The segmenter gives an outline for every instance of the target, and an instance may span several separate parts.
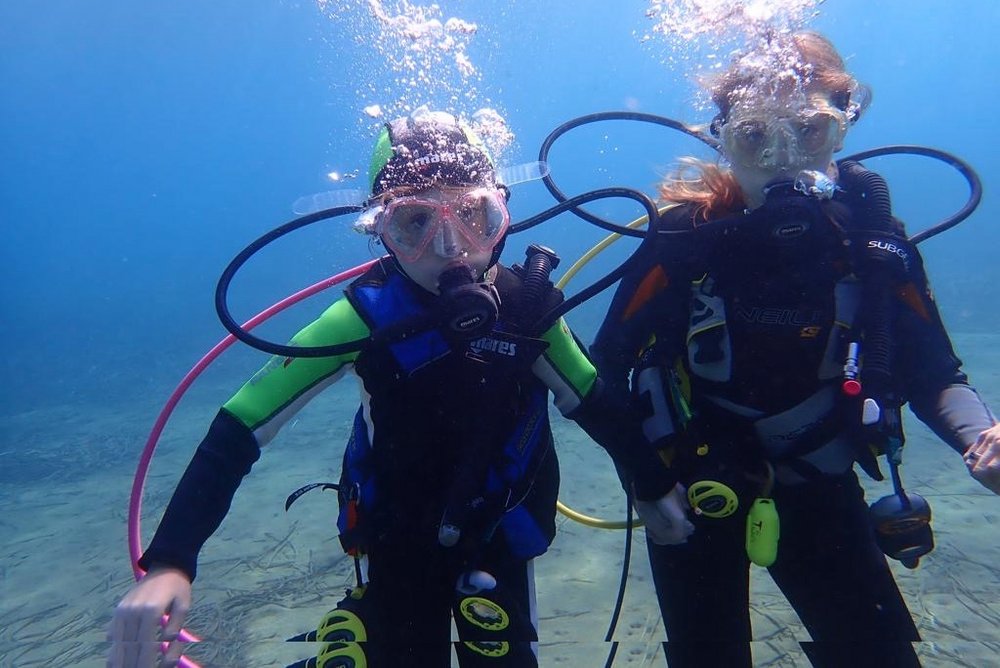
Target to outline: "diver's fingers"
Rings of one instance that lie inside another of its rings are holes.
[[[1000,495],[1000,425],[995,425],[982,433],[974,446],[970,447],[965,456],[965,462],[971,476],[985,487],[994,493]]]
[[[139,624],[139,628],[135,635],[135,639],[139,642],[145,644],[154,644],[159,641],[160,619],[163,611],[160,606],[147,604],[141,607],[140,614],[138,618]]]
[[[694,530],[694,525],[688,520],[680,498],[679,490],[676,486],[672,491],[655,502],[635,501],[636,510],[646,526],[646,532],[652,542],[659,545],[675,545],[684,543]]]
[[[673,544],[672,538],[667,530],[663,530],[654,523],[644,521],[646,532],[652,542],[657,545],[668,545]]]
[[[143,667],[154,666],[157,657],[158,633],[158,621],[161,611],[154,606],[138,606],[130,605],[124,600],[115,611],[109,638],[113,642],[107,664],[116,668],[138,666]]]
[[[693,534],[695,530],[695,526],[688,518],[687,513],[690,509],[690,505],[687,498],[686,489],[680,485],[681,506],[677,509],[678,513],[676,517],[672,519],[676,528],[675,531],[675,537],[677,544],[686,543],[689,536]]]
[[[996,425],[980,433],[975,444],[969,447],[964,456],[967,467],[971,473],[981,472],[985,470],[996,457],[1000,446],[1000,425]]]
[[[125,643],[115,637],[113,629],[115,622],[112,620],[112,629],[108,634],[108,639],[111,643],[106,664],[106,668],[123,668],[126,664],[125,647]]]
[[[126,664],[127,666],[152,667],[156,666],[160,657],[160,621],[163,611],[161,606],[146,604],[141,609],[140,624],[135,645],[135,650],[137,657],[135,664]]]
[[[693,523],[689,520],[683,507],[678,506],[668,515],[670,522],[670,539],[673,544],[677,544],[686,543],[688,538],[695,530]]]
[[[1000,422],[982,432],[977,440],[976,446],[978,454],[982,454],[986,449],[991,447],[995,448],[1000,446]]]
[[[107,668],[156,668],[159,654],[159,642],[114,641],[106,663]]]
[[[666,503],[659,504],[659,508],[665,518],[669,521],[671,525],[679,526],[682,522],[686,520],[686,513],[679,499]]]
[[[173,639],[167,646],[166,650],[160,660],[159,664],[160,668],[172,668],[178,665],[185,643],[178,639]]]
[[[993,440],[992,429],[988,429],[980,433],[975,443],[968,449],[966,454],[972,454],[977,457],[983,453],[988,448],[991,441]]]
[[[183,644],[178,638],[187,614],[190,608],[190,601],[182,595],[173,599],[170,608],[167,613],[166,623],[161,633],[161,639],[167,643],[165,652],[160,659],[160,668],[171,668],[178,664],[183,648]]]
[[[172,602],[168,613],[168,618],[160,637],[165,641],[173,641],[177,638],[190,607],[190,602],[176,597]]]
[[[683,484],[677,483],[676,488],[681,501],[682,506],[685,511],[690,510],[691,506],[688,498],[687,489]]]
[[[160,642],[156,641],[141,642],[131,641],[117,641],[112,642],[112,647],[106,665],[110,668],[156,668],[160,654]]]
[[[138,659],[135,665],[144,668],[156,668],[159,664],[161,656],[161,643],[157,641],[138,643]],[[129,668],[133,665],[129,664]]]
[[[980,433],[976,442],[968,448],[963,456],[963,460],[971,474],[983,455],[989,447],[989,430]]]
[[[134,661],[130,650],[134,645],[132,624],[131,611],[119,604],[114,613],[108,629],[107,638],[111,643],[107,663],[107,668],[123,668],[129,664],[130,659]]]
[[[971,471],[974,475],[979,474],[984,474],[992,467],[1000,465],[998,458],[1000,447],[995,442],[984,448],[978,453],[974,463],[970,461],[971,467]],[[998,464],[993,463],[998,462]]]

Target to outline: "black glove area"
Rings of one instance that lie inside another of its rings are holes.
[[[612,458],[626,491],[628,479],[634,484],[636,499],[653,501],[657,500],[668,493],[678,481],[677,473],[666,466],[653,447],[648,444],[641,432],[640,419],[629,407],[625,400],[615,400],[614,396],[604,390],[603,384],[599,378],[583,403],[567,416],[578,424],[591,438],[605,449]]]

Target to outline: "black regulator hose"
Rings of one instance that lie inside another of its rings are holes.
[[[866,314],[863,330],[865,334],[864,366],[863,375],[866,383],[876,387],[879,399],[883,400],[890,385],[891,353],[892,348],[891,305],[892,301],[891,292],[892,279],[887,269],[880,266],[864,266],[865,275],[862,311]],[[885,178],[852,159],[844,159],[837,162],[842,177],[841,182],[845,184],[844,196],[861,215],[867,229],[887,234],[897,234],[901,232],[893,219],[890,193]]]
[[[632,511],[633,505],[633,494],[630,484],[626,490],[626,523],[625,542],[623,556],[622,570],[614,607],[605,637],[605,642],[610,642],[611,646],[605,664],[605,668],[611,668],[619,646],[618,642],[613,640],[614,633],[622,611],[631,557],[632,541],[634,530],[634,519]]]
[[[537,321],[534,316],[544,304],[543,297],[548,292],[550,285],[550,273],[560,264],[560,259],[551,249],[535,244],[531,244],[526,251],[527,255],[524,270],[524,277],[522,284],[521,309],[530,311],[531,315],[529,319],[533,326]]]
[[[251,257],[268,244],[294,231],[316,222],[341,216],[361,212],[365,207],[358,205],[352,205],[327,209],[302,216],[276,228],[255,240],[236,256],[224,270],[217,284],[215,295],[215,303],[217,314],[224,327],[239,340],[256,349],[273,354],[289,357],[321,357],[334,356],[357,351],[369,342],[367,338],[335,345],[308,347],[284,345],[262,339],[245,330],[232,316],[228,307],[228,291],[234,275]]]
[[[982,197],[981,181],[971,166],[955,156],[940,150],[921,146],[893,145],[856,153],[837,162],[844,175],[861,183],[859,197],[849,192],[845,193],[864,214],[864,219],[871,222],[875,228],[885,232],[896,232],[896,225],[893,221],[891,199],[887,183],[883,177],[860,164],[861,160],[885,155],[912,154],[931,157],[950,164],[966,178],[970,188],[970,197],[959,211],[928,229],[908,238],[914,245],[960,223],[974,211]],[[879,269],[869,278],[864,299],[868,319],[865,339],[866,383],[874,384],[880,394],[886,393],[889,385],[892,343],[890,279],[885,269]]]
[[[228,307],[228,290],[235,274],[253,255],[265,246],[291,232],[316,222],[363,211],[363,205],[352,205],[328,209],[301,216],[267,233],[250,244],[233,259],[220,276],[215,295],[216,312],[224,327],[239,340],[263,352],[290,357],[327,357],[358,351],[373,339],[396,341],[433,326],[429,320],[400,323],[365,339],[328,346],[305,347],[284,345],[262,339],[248,332],[232,316]],[[542,180],[558,202],[557,206],[511,226],[509,233],[514,234],[531,228],[567,210],[602,229],[626,236],[643,238],[646,232],[630,229],[584,211],[579,205],[603,198],[622,197],[637,201],[644,207],[648,219],[652,221],[659,215],[655,204],[646,194],[628,188],[618,187],[599,189],[568,199],[548,174]],[[844,158],[842,162],[859,161],[873,157],[896,154],[912,154],[930,157],[943,161],[958,170],[970,185],[970,197],[960,210],[924,231],[909,237],[912,243],[919,243],[962,222],[976,209],[982,199],[982,184],[976,172],[964,161],[949,153],[929,147],[905,145],[891,145],[856,153]],[[629,120],[656,124],[680,131],[718,150],[719,142],[694,127],[666,117],[636,112],[612,111],[582,116],[562,124],[550,133],[540,149],[539,160],[546,161],[553,142],[570,130],[591,123],[609,120]],[[557,318],[619,280],[631,262],[627,261],[605,277],[551,310],[545,317]],[[866,205],[891,213],[887,188],[883,194],[877,184],[872,184],[875,199]]]
[[[630,269],[632,264],[637,261],[633,253],[624,262],[611,272],[591,285],[565,300],[560,304],[544,314],[540,320],[546,322],[553,322],[584,302],[595,296],[620,280]]]
[[[698,130],[696,126],[692,126],[679,121],[658,115],[627,111],[606,111],[581,116],[566,122],[554,129],[544,140],[539,152],[539,161],[546,163],[552,146],[558,138],[575,128],[592,123],[616,120],[634,121],[663,126],[682,132],[704,143],[715,150],[720,149],[718,140]],[[639,236],[631,230],[626,231],[623,227],[586,211],[576,206],[570,207],[574,214],[586,221],[608,230],[630,236]],[[558,202],[564,203],[570,200],[555,183],[550,171],[542,180],[548,190]],[[654,220],[655,215],[649,219]]]
[[[600,199],[611,197],[622,197],[632,199],[640,203],[643,207],[649,220],[655,220],[659,214],[654,202],[645,194],[628,188],[614,187],[589,192],[567,199],[554,207],[522,222],[511,226],[510,233],[517,233],[531,228],[563,212],[574,211],[578,205]],[[569,311],[619,281],[627,273],[636,257],[632,255],[611,272],[591,285],[561,303],[544,314],[540,321],[545,322],[553,322],[564,315]],[[634,230],[598,218],[593,224],[616,233],[629,236],[643,238],[647,235],[645,231]]]
[[[601,199],[618,197],[631,199],[643,206],[650,220],[655,220],[659,214],[658,210],[653,200],[644,193],[633,189],[622,187],[610,187],[587,192],[572,198],[567,198],[561,195],[560,204],[516,224],[510,226],[510,233],[515,234],[531,228],[555,216],[567,211],[572,211],[575,215],[580,215],[578,205]],[[626,236],[641,238],[645,237],[646,233],[640,230],[635,230],[597,217],[588,221],[608,231]]]
[[[845,196],[863,213],[862,220],[874,222],[874,229],[889,231],[894,229],[892,214],[891,196],[885,179],[875,172],[869,170],[859,163],[853,160],[842,160],[837,162],[841,173],[860,183],[862,187],[856,192],[844,192]]]
[[[966,203],[956,212],[938,223],[923,231],[908,237],[912,243],[917,244],[957,225],[970,216],[980,204],[982,197],[982,183],[977,173],[967,162],[950,153],[934,148],[915,145],[889,145],[860,152],[847,156],[842,160],[859,162],[869,158],[897,154],[908,154],[930,157],[946,163],[958,171],[966,180],[970,189],[970,194]]]

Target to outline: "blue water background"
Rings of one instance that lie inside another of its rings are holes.
[[[373,55],[312,2],[219,0],[137,3],[120,0],[0,2],[0,282],[2,286],[0,424],[50,406],[66,406],[65,424],[50,424],[31,461],[17,455],[20,432],[0,425],[0,475],[6,484],[45,477],[31,462],[70,469],[133,466],[144,431],[171,388],[196,359],[225,334],[213,311],[213,290],[222,267],[250,240],[292,217],[290,204],[301,195],[327,189],[326,172],[365,169],[376,126],[361,115],[362,106],[385,100],[357,92],[357,70]],[[993,188],[998,179],[995,65],[999,58],[1000,5],[990,0],[956,2],[829,0],[814,25],[834,39],[855,74],[875,90],[874,105],[848,137],[845,153],[891,143],[925,144],[954,152],[976,167],[987,189],[982,205],[966,224],[921,246],[947,325],[955,333],[993,333],[1000,325],[1000,226]],[[592,0],[488,2],[444,2],[445,16],[458,15],[481,25],[468,55],[482,71],[481,94],[505,115],[518,139],[506,162],[534,160],[544,136],[559,124],[582,113],[627,108],[704,123],[712,114],[696,108],[688,74],[663,64],[663,48],[635,38],[650,29],[643,2]],[[621,184],[653,193],[658,179],[681,154],[708,155],[697,142],[659,128],[615,123],[581,130],[560,141],[552,153],[553,172],[568,193]],[[342,219],[322,224],[268,250],[239,277],[231,301],[238,317],[246,318],[292,291],[373,256]],[[901,156],[869,163],[889,177],[897,212],[916,232],[964,203],[966,184],[947,167],[926,159]],[[505,258],[513,263],[531,240],[550,244],[569,261],[603,237],[603,233],[567,215],[510,241]],[[70,459],[71,447],[86,447],[73,428],[93,410],[116,411],[131,417],[116,457]],[[241,348],[223,358],[214,375],[217,387],[234,388],[267,357]],[[330,293],[295,309],[262,331],[282,341],[334,299]],[[517,220],[553,204],[537,182],[517,189],[510,205]],[[573,326],[589,343],[607,303],[607,294],[568,316]],[[613,267],[633,245],[622,243],[589,266],[582,280],[593,280]],[[627,221],[639,213],[635,205],[599,205],[594,209]],[[183,458],[163,476],[176,480]],[[59,456],[45,461],[45,447]],[[208,403],[226,398],[216,390]]]
[[[223,334],[211,309],[213,285],[223,265],[249,240],[290,217],[290,203],[300,195],[324,189],[327,170],[365,168],[373,134],[359,110],[377,98],[356,95],[349,72],[372,54],[309,2],[178,1],[169,3],[6,1],[0,9],[0,79],[4,90],[0,114],[0,211],[5,234],[2,252],[4,411],[90,394],[118,398],[161,386]],[[833,0],[823,4],[816,26],[833,38],[857,75],[876,91],[872,109],[848,137],[847,152],[889,143],[921,143],[952,151],[975,165],[987,187],[984,202],[970,221],[923,247],[947,322],[953,330],[993,331],[998,323],[997,205],[989,190],[997,178],[994,67],[1000,6],[986,0],[965,3]],[[481,25],[469,55],[484,74],[480,87],[506,116],[519,141],[509,161],[532,160],[548,130],[576,115],[626,106],[697,122],[710,116],[694,108],[689,77],[664,65],[655,44],[640,45],[633,33],[649,32],[643,2],[592,2],[446,2],[445,11]],[[552,169],[569,193],[607,185],[629,185],[649,192],[677,155],[703,151],[697,143],[661,129],[615,123],[566,136],[552,153]],[[273,260],[264,255],[239,281],[233,295],[236,312],[246,316],[293,289],[371,256],[363,241],[345,230],[342,220],[289,242]],[[918,230],[962,203],[965,184],[948,169],[923,158],[897,158],[871,162],[890,177],[897,212]],[[567,216],[534,235],[571,259],[602,235]],[[552,201],[542,189],[529,184],[511,202],[516,219],[532,214]],[[599,305],[571,318],[586,336],[600,313]],[[316,304],[274,331],[280,337],[320,309]],[[514,238],[506,257],[514,261],[524,244]],[[596,263],[598,274],[613,265],[610,254]]]

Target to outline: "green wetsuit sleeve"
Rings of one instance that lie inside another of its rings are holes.
[[[317,394],[341,377],[346,370],[352,366],[358,355],[356,351],[334,356],[317,358],[298,358],[274,356],[230,399],[224,404],[223,409],[252,431],[259,445],[263,446],[272,439],[282,424]],[[307,347],[334,345],[367,338],[371,331],[347,299],[341,298],[327,309],[320,317],[296,334],[290,344]]]
[[[591,391],[597,379],[597,371],[570,330],[564,320],[561,318],[542,335],[542,339],[549,344],[542,356],[534,363],[533,371],[553,392],[555,405],[562,415],[567,415],[579,406]]]

